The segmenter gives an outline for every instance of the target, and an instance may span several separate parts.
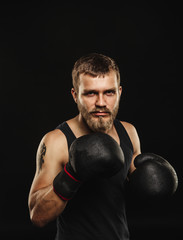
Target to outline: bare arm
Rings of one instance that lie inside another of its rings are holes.
[[[141,154],[140,142],[137,132],[135,128],[132,124],[126,122],[122,122],[122,123],[126,130],[129,136],[133,146],[133,155],[132,160],[129,171],[129,175],[136,169],[134,165],[134,160],[137,155]]]
[[[36,173],[30,190],[29,197],[29,205],[30,217],[33,223],[41,227],[45,225],[49,222],[55,219],[64,209],[67,203],[67,202],[63,201],[57,196],[53,190],[53,186],[52,183],[56,175],[61,171],[68,160],[67,142],[60,130],[54,130],[44,136],[38,148],[36,160]]]

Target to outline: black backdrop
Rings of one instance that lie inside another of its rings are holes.
[[[0,74],[1,136],[1,164],[0,231],[1,239],[11,239],[15,237],[19,239],[53,239],[55,235],[55,221],[42,229],[38,229],[30,223],[27,204],[28,194],[35,170],[35,156],[38,145],[43,135],[54,128],[60,123],[76,115],[77,110],[70,93],[71,85],[71,72],[73,64],[78,57],[91,52],[99,52],[113,57],[117,62],[123,74],[122,84],[123,92],[118,118],[130,122],[135,125],[140,137],[143,152],[153,152],[163,156],[174,166],[179,178],[179,188],[173,198],[158,206],[135,204],[137,199],[129,199],[127,206],[127,211],[132,239],[172,239],[181,239],[181,223],[182,209],[181,201],[182,193],[182,166],[180,127],[181,102],[179,93],[180,85],[179,73],[176,69],[178,52],[180,47],[180,7],[174,2],[161,4],[149,3],[140,4],[108,2],[104,5],[98,1],[91,3],[67,3],[63,4],[35,3],[11,4],[5,3],[0,5]]]

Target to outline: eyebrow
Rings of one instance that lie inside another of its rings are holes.
[[[99,92],[95,89],[96,90],[92,89],[85,89],[82,94],[85,95],[91,92],[96,93],[97,93]],[[115,93],[117,91],[116,88],[108,88],[110,89],[105,89],[103,92],[105,93],[110,91]]]
[[[111,89],[107,89],[103,92],[112,91],[116,91],[116,88],[109,88]]]
[[[84,89],[83,93],[92,92],[98,92],[98,90],[94,89]],[[116,90],[115,86],[114,88],[105,89],[104,92],[109,91],[116,91]]]

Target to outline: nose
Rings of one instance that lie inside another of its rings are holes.
[[[101,107],[105,107],[106,105],[105,99],[103,94],[99,94],[97,97],[96,104],[96,106]]]

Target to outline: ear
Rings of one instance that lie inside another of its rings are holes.
[[[71,91],[71,93],[75,102],[76,104],[77,102],[77,94],[74,88],[72,88]]]
[[[122,91],[122,86],[119,86],[119,94],[121,97]]]

